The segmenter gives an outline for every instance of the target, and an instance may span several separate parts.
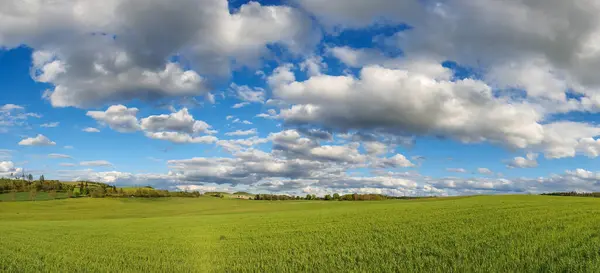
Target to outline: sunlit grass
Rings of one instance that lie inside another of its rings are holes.
[[[175,272],[290,272],[513,272],[517,271],[554,272],[600,272],[600,199],[568,197],[516,196],[477,197],[417,200],[397,200],[373,202],[253,201],[205,197],[146,199],[137,198],[105,199],[80,198],[40,202],[0,202],[0,271],[17,272]]]

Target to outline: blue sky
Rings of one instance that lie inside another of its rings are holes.
[[[500,193],[515,193],[572,190],[597,191],[600,174],[595,162],[600,151],[597,82],[592,73],[600,54],[588,46],[596,30],[592,28],[546,29],[527,17],[518,25],[507,23],[498,26],[492,23],[519,9],[538,13],[538,21],[553,24],[552,2],[536,7],[510,0],[506,7],[495,7],[493,1],[477,7],[461,2],[377,0],[373,4],[307,0],[254,2],[211,0],[173,1],[171,10],[145,2],[147,10],[125,6],[78,3],[82,17],[60,4],[44,3],[39,8],[0,21],[0,44],[0,174],[6,176],[21,171],[62,180],[94,180],[121,185],[152,185],[160,188],[293,193],[369,192],[396,195]],[[571,42],[570,33],[583,33]],[[544,40],[550,30],[555,41]],[[30,19],[39,23],[34,26],[24,23]],[[567,7],[579,12],[575,4]],[[161,23],[151,18],[166,18]]]

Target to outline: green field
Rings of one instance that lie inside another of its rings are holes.
[[[6,193],[0,194],[0,201],[31,201],[31,197],[29,192],[17,192],[15,193]],[[63,199],[68,197],[68,194],[64,192],[56,192],[55,196],[51,196],[48,192],[36,192],[34,200],[37,201],[44,201],[56,199]]]
[[[36,202],[0,202],[0,271],[17,272],[319,272],[545,272],[600,272],[600,199],[592,198],[538,196],[478,196],[474,197],[365,202],[281,201],[253,201],[204,197],[147,199],[136,198],[104,199],[83,198]]]

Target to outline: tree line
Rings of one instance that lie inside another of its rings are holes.
[[[420,197],[398,197],[390,196],[379,194],[356,194],[358,193],[340,195],[339,193],[335,193],[332,195],[328,194],[323,196],[324,197],[319,197],[314,194],[308,194],[304,197],[300,196],[286,195],[264,194],[258,194],[254,196],[253,200],[312,200],[335,201],[375,201],[393,199],[414,199]]]
[[[569,192],[559,192],[543,193],[540,195],[553,196],[567,196],[586,197],[600,197],[600,192],[578,192],[573,191]]]
[[[151,187],[142,187],[130,190],[124,190],[115,186],[97,182],[81,181],[74,183],[66,183],[55,180],[45,180],[43,174],[38,180],[28,179],[16,179],[0,178],[0,194],[5,193],[9,193],[14,195],[18,192],[29,192],[29,198],[34,201],[38,192],[47,192],[53,199],[59,193],[66,193],[67,197],[71,198],[86,197],[100,198],[109,197],[137,197],[148,198],[171,197],[199,197],[202,195],[197,191],[188,192],[178,191],[158,190]]]

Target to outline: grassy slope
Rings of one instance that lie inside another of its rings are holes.
[[[6,193],[0,194],[0,201],[25,201],[30,201],[30,193],[28,192],[17,192],[15,193],[14,194],[14,200],[13,199],[13,194],[11,193]],[[35,197],[35,201],[45,201],[55,199],[63,199],[68,197],[67,193],[63,192],[57,192],[53,199],[48,192],[37,192],[36,196]]]
[[[315,272],[384,272],[392,271],[415,272],[448,272],[577,271],[600,272],[600,199],[589,198],[526,196],[475,197],[420,200],[368,202],[253,201],[211,198],[135,199],[72,199],[43,202],[0,202],[0,271],[18,272],[49,271],[61,272],[74,271],[128,271],[165,272],[250,271],[273,272],[292,271]]]

